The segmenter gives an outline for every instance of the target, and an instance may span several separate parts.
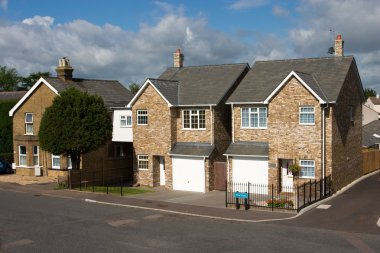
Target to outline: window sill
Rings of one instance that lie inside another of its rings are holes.
[[[132,126],[120,126],[120,128],[132,128]]]
[[[183,131],[204,131],[207,129],[205,128],[191,129],[192,128],[182,128]]]
[[[136,170],[141,171],[148,171],[150,169],[141,169],[139,168]]]
[[[266,127],[241,127],[242,130],[265,130],[269,128]]]
[[[315,177],[310,177],[302,176],[304,177],[298,176],[299,179],[315,179]]]
[[[299,125],[304,126],[315,126],[315,123],[299,123]]]
[[[35,134],[31,133],[26,133],[23,135],[29,136],[33,136]]]

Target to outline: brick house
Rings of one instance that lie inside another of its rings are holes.
[[[71,67],[68,59],[64,58],[59,60],[59,65],[56,70],[57,72],[57,77],[41,77],[10,111],[8,116],[13,117],[13,128],[14,164],[17,174],[26,175],[39,175],[55,177],[67,173],[67,170],[71,168],[71,162],[69,158],[60,154],[51,154],[39,148],[38,133],[41,120],[44,112],[46,108],[52,105],[53,100],[60,92],[69,87],[75,87],[82,91],[99,95],[103,100],[110,113],[113,113],[113,108],[119,108],[124,106],[132,99],[132,94],[121,84],[117,81],[111,80],[97,80],[73,78],[72,73],[74,69]],[[95,168],[101,166],[105,158],[119,157],[132,152],[132,144],[125,142],[111,142],[111,139],[107,144],[94,151],[85,154],[82,158],[82,168],[86,168],[90,167]]]
[[[225,105],[225,101],[249,70],[248,64],[231,64],[183,67],[184,56],[178,48],[174,55],[174,66],[163,72],[158,79],[147,79],[138,92],[127,106],[132,108],[133,121],[134,170],[135,182],[139,184],[153,186],[164,186],[169,189],[204,192],[214,189],[213,181],[214,179],[213,166],[214,161],[225,161],[223,154],[231,140],[230,108]]]
[[[267,61],[257,61],[237,88],[227,101],[231,108],[232,114],[232,141],[225,154],[228,160],[228,180],[238,182],[249,182],[259,184],[273,184],[278,185],[283,189],[287,186],[291,187],[311,179],[319,180],[324,176],[332,176],[333,183],[336,190],[341,188],[360,176],[362,163],[361,147],[362,123],[362,105],[364,98],[362,85],[354,57],[350,56],[343,56],[343,42],[339,34],[335,42],[335,57]],[[302,168],[298,176],[293,176],[288,167],[295,162]]]

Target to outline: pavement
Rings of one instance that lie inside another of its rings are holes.
[[[360,178],[348,187],[337,194],[321,202],[319,202],[304,209],[300,213],[288,212],[273,212],[268,209],[259,210],[255,209],[245,210],[238,210],[225,208],[225,192],[219,191],[214,191],[206,193],[199,193],[167,190],[162,188],[154,188],[154,192],[124,196],[111,195],[73,190],[55,190],[56,184],[52,183],[21,185],[14,183],[10,183],[0,182],[0,189],[10,191],[23,192],[28,194],[53,196],[55,197],[80,199],[89,202],[97,203],[105,205],[113,205],[144,209],[148,209],[165,212],[179,213],[192,216],[199,216],[229,220],[256,222],[293,219],[327,201],[331,201],[336,197],[341,195],[354,186],[367,178],[377,178],[379,172],[375,172],[365,177]],[[348,200],[342,200],[343,203]],[[379,180],[371,180],[377,182]]]

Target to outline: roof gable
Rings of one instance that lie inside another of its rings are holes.
[[[41,84],[44,84],[56,94],[58,94],[58,91],[42,77],[41,77],[18,102],[9,112],[9,116],[12,117],[17,110],[17,109],[21,107],[21,106],[33,93]]]
[[[263,103],[268,104],[270,101],[280,90],[292,77],[295,77],[301,84],[303,86],[322,104],[327,102],[323,99],[322,99],[317,89],[318,85],[316,81],[311,75],[299,72],[291,71],[288,75],[276,88],[264,101]],[[307,84],[304,79],[308,79],[308,82],[310,85]],[[304,78],[303,80],[301,77],[302,75]],[[313,87],[314,89],[310,88]]]

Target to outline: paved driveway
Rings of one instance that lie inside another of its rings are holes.
[[[323,209],[315,208],[294,220],[282,221],[284,224],[305,227],[309,227],[320,228],[343,231],[348,231],[356,233],[365,233],[380,234],[380,227],[376,224],[380,222],[380,187],[379,172],[358,183],[348,190],[323,204],[332,206],[327,209]]]

